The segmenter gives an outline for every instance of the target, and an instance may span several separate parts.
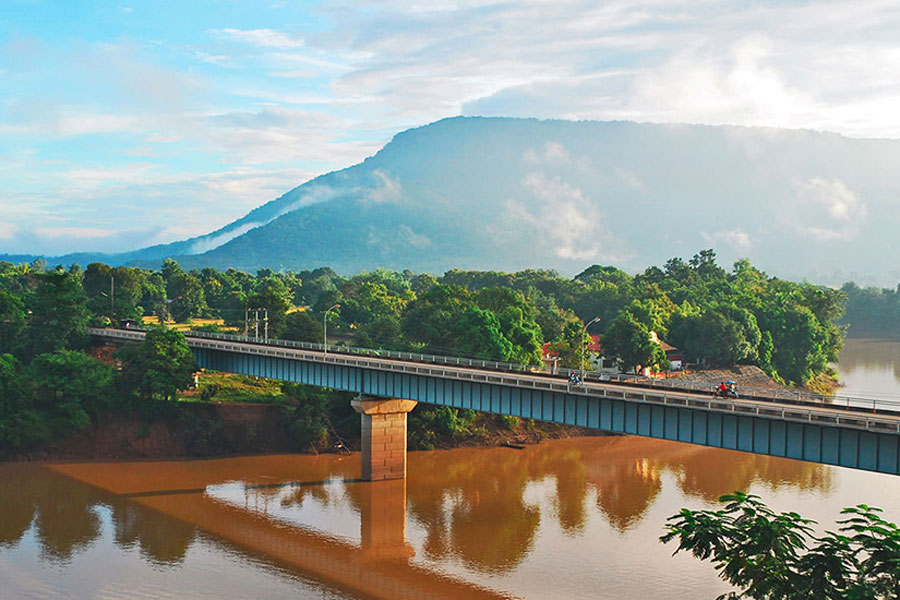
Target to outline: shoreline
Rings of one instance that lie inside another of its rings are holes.
[[[29,449],[0,456],[0,463],[35,462],[100,462],[130,460],[200,460],[214,458],[284,454],[341,454],[342,450],[334,448],[324,451],[313,451],[308,440],[293,438],[288,433],[288,414],[282,406],[271,404],[245,403],[207,403],[192,402],[179,404],[176,416],[149,422],[134,414],[103,414],[97,422],[60,440]],[[521,419],[512,427],[494,415],[478,414],[474,433],[463,440],[436,435],[432,448],[409,447],[410,451],[467,447],[494,447],[506,444],[532,445],[548,439],[618,435],[587,428]],[[347,451],[359,452],[359,439],[351,437]]]

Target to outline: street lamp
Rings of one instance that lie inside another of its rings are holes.
[[[328,313],[335,309],[340,309],[340,303],[337,303],[332,306],[326,310],[323,316],[323,337],[324,355],[327,355],[327,319]]]
[[[584,341],[582,338],[581,351],[581,378],[582,384],[585,380],[585,346]],[[592,324],[600,321],[600,317],[597,316],[583,326],[583,332],[586,334],[588,327]]]

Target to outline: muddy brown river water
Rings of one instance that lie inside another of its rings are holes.
[[[843,507],[862,502],[884,507],[889,518],[900,518],[900,478],[794,461],[634,437],[591,437],[547,442],[524,449],[492,448],[410,453],[407,482],[359,483],[359,456],[263,456],[211,460],[0,465],[0,597],[53,599],[198,598],[648,598],[711,599],[726,589],[708,566],[687,556],[671,556],[672,549],[657,542],[666,518],[683,506],[707,507],[721,494],[740,488],[760,494],[778,510],[795,509],[828,525]]]
[[[0,599],[158,599],[519,598],[636,600],[653,597],[690,600],[712,599],[727,589],[709,566],[659,543],[665,519],[683,507],[711,507],[719,495],[738,489],[756,492],[777,510],[796,510],[830,527],[843,506],[866,503],[884,508],[888,519],[900,522],[900,477],[636,437],[590,437],[547,442],[523,449],[491,448],[410,453],[407,482],[359,483],[359,457],[290,455],[184,461],[0,464]],[[900,344],[850,343],[841,361],[848,392],[868,387],[885,396],[899,396]]]

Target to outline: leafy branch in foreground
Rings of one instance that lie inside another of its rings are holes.
[[[837,521],[838,532],[827,531],[820,537],[813,535],[815,522],[794,512],[776,513],[762,502],[758,496],[741,492],[720,497],[725,508],[716,511],[683,509],[666,521],[667,533],[660,538],[664,544],[677,539],[679,545],[675,552],[688,551],[701,560],[710,560],[721,578],[739,589],[719,596],[718,600],[752,599],[757,600],[886,600],[900,597],[900,528],[880,517],[881,509],[860,505],[842,510],[843,519]]]

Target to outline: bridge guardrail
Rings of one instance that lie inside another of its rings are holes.
[[[777,401],[795,404],[817,404],[831,408],[845,408],[849,410],[863,410],[874,413],[887,411],[900,413],[900,401],[842,396],[826,396],[798,390],[786,390],[741,386],[742,402],[761,400]],[[506,362],[376,349],[371,349],[329,344],[327,348],[328,352],[412,361],[423,363],[450,365],[515,373],[530,373],[546,376],[546,372],[536,372],[532,366]],[[586,380],[604,382],[702,394],[711,394],[711,386],[699,386],[679,381],[677,378],[661,379],[629,374],[615,374],[587,371]],[[194,331],[188,330],[185,335],[191,337],[324,352],[326,346],[318,343],[273,339],[267,341],[231,334]],[[138,336],[123,336],[123,339],[140,339],[143,329],[126,330],[99,328],[87,328],[95,331],[133,333]],[[581,374],[579,369],[560,369],[559,374],[565,376],[571,373]]]
[[[632,392],[605,388],[598,384],[592,384],[588,386],[547,379],[534,375],[512,373],[492,375],[458,369],[453,365],[423,367],[419,365],[384,361],[382,357],[377,357],[336,353],[327,355],[327,362],[341,365],[374,368],[396,372],[434,375],[449,379],[490,382],[493,377],[493,383],[522,387],[541,388],[576,395],[622,399],[649,404],[694,407],[719,412],[763,415],[800,423],[823,423],[863,430],[896,433],[900,434],[900,419],[887,419],[861,414],[843,413],[833,407],[828,408],[781,406],[770,403],[708,397],[669,396],[664,393],[636,389]],[[309,348],[280,348],[269,345],[248,344],[254,354],[289,358],[296,355],[291,350],[311,352]],[[235,340],[209,340],[199,346],[237,351],[246,350],[248,345],[244,342]],[[243,348],[228,342],[244,344]],[[224,346],[214,342],[227,342]]]

